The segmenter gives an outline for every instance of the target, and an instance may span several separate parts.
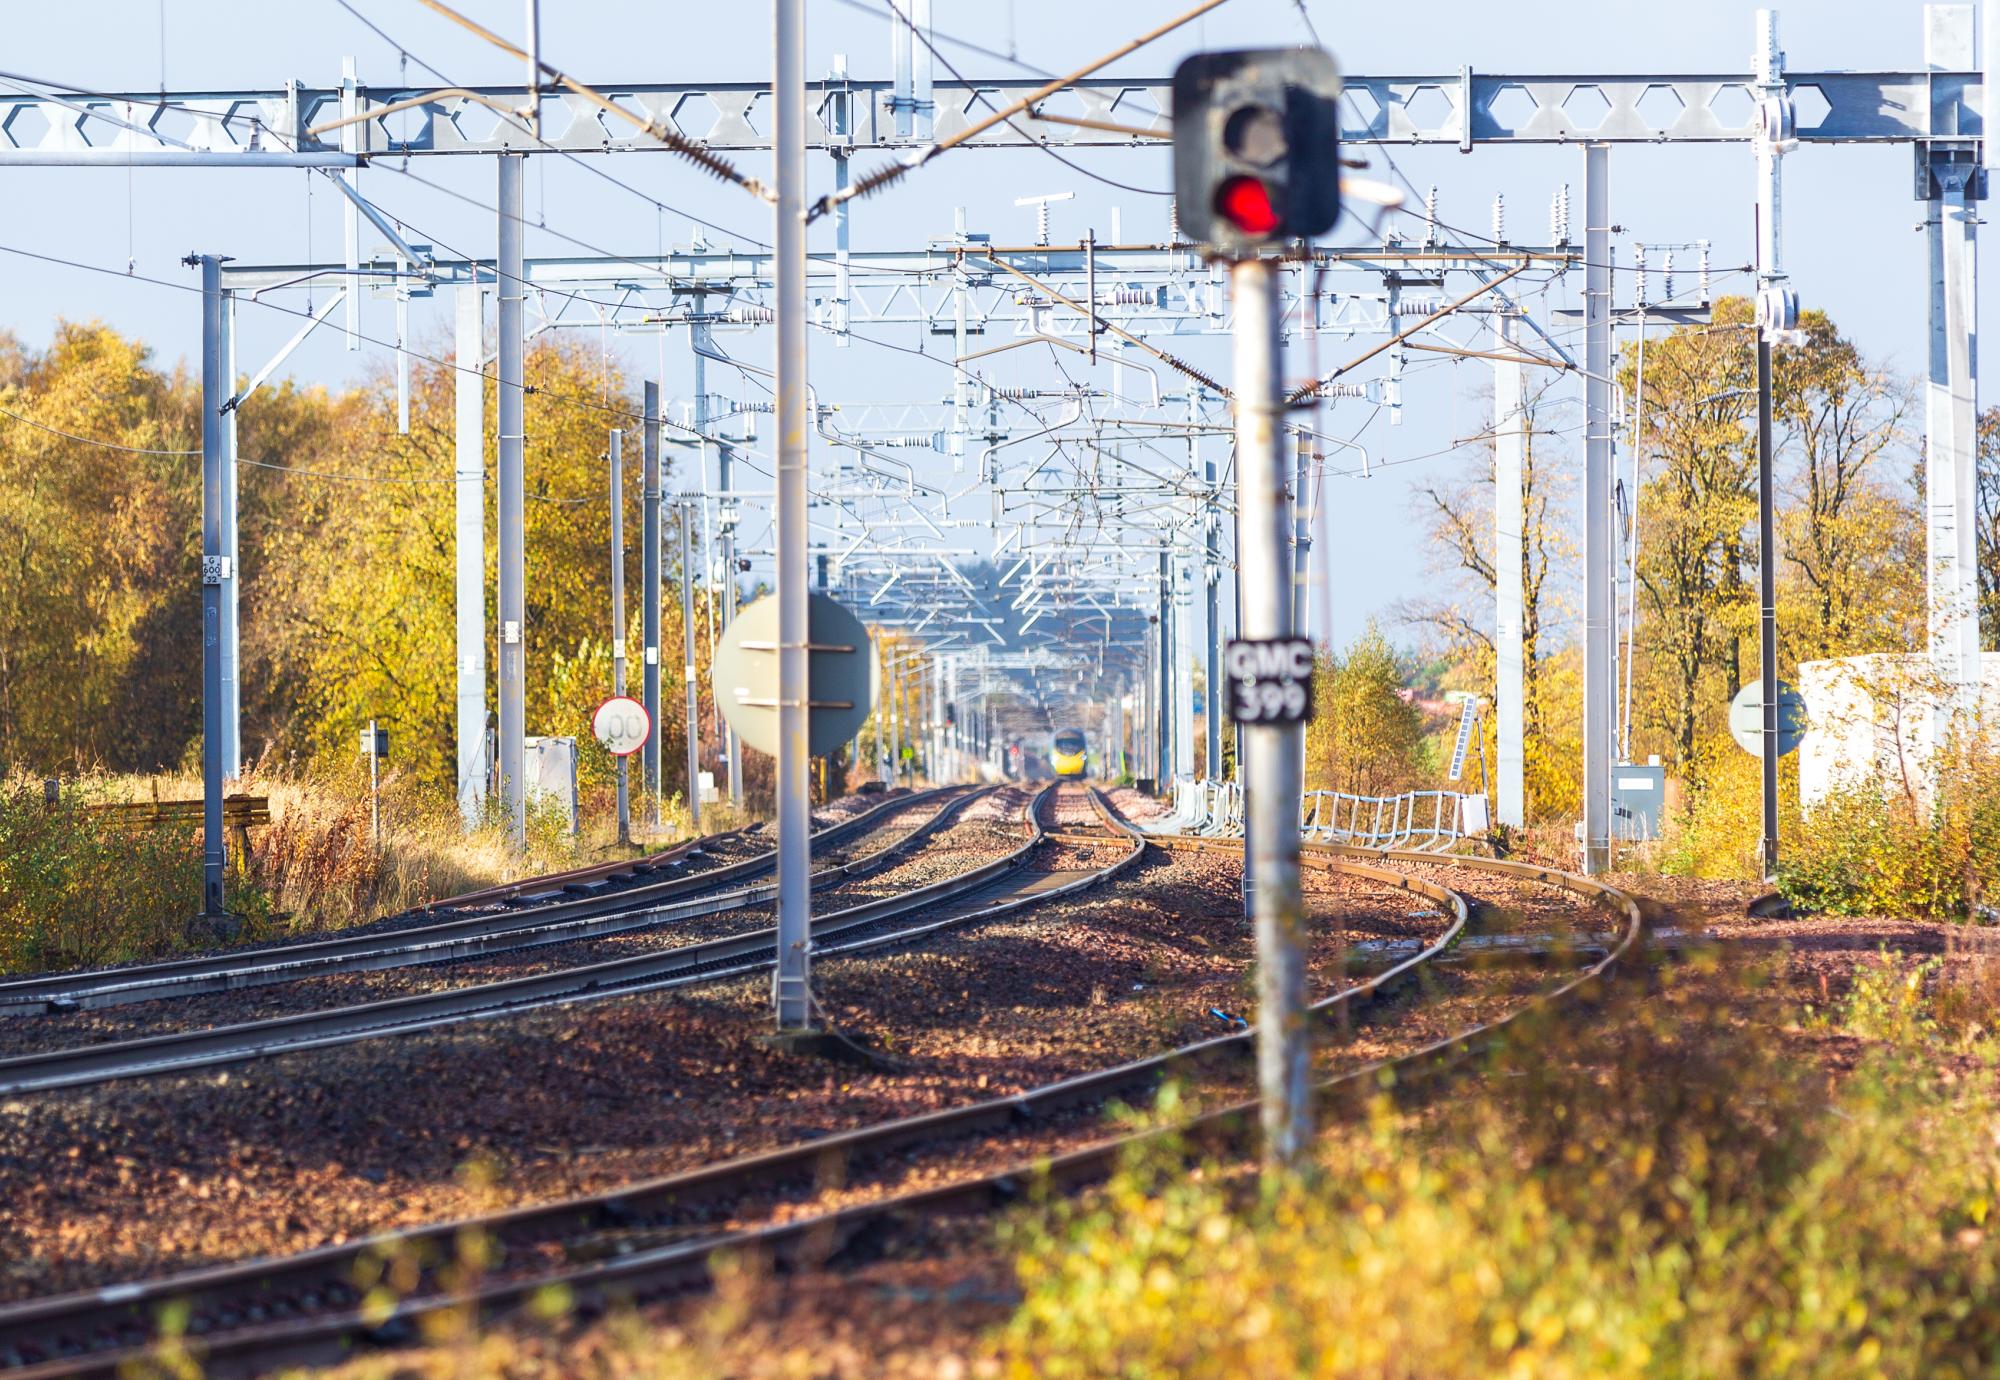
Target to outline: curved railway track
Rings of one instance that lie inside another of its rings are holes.
[[[0,1016],[63,1013],[282,983],[305,978],[439,962],[612,934],[759,904],[776,896],[775,883],[722,892],[719,888],[772,871],[771,851],[683,876],[643,879],[686,866],[718,842],[741,834],[699,839],[645,859],[605,864],[531,879],[435,903],[426,910],[447,913],[473,906],[508,905],[504,910],[483,910],[417,926],[108,969],[28,977],[0,982]],[[945,788],[892,799],[815,833],[815,848],[833,848],[866,834],[897,814],[945,799],[947,812],[979,794]],[[883,866],[889,849],[847,865],[823,870],[814,877],[815,888],[858,875],[864,864]]]
[[[453,1308],[500,1313],[552,1285],[581,1301],[648,1297],[703,1285],[716,1251],[754,1252],[779,1265],[827,1257],[857,1236],[906,1218],[1007,1203],[1043,1168],[1058,1186],[1078,1185],[1102,1177],[1128,1147],[1163,1130],[1105,1138],[1047,1159],[827,1211],[810,1211],[830,1165],[846,1173],[933,1147],[1043,1124],[1152,1089],[1162,1078],[1244,1063],[1255,1034],[1244,1030],[991,1101],[880,1124],[592,1196],[396,1232],[296,1256],[217,1268],[0,1309],[0,1364],[28,1367],[23,1374],[109,1374],[143,1353],[154,1314],[171,1299],[187,1305],[190,1333],[209,1360],[225,1370],[323,1358],[355,1342],[395,1344],[421,1316]],[[1455,858],[1447,864],[1555,886],[1615,908],[1621,935],[1597,960],[1515,1011],[1393,1059],[1376,1060],[1326,1081],[1329,1088],[1368,1086],[1386,1072],[1408,1082],[1450,1067],[1531,1008],[1580,1001],[1610,974],[1641,937],[1637,904],[1617,890],[1545,867]],[[1394,867],[1441,864],[1437,856],[1316,844],[1305,849],[1307,862],[1436,901],[1451,917],[1443,933],[1423,951],[1315,1004],[1318,1015],[1349,1014],[1398,990],[1457,945],[1468,925],[1468,899],[1452,889]],[[1099,822],[1087,827],[1057,808],[1057,831],[1034,830],[1034,840],[1098,844],[1124,837],[1133,845],[1115,865],[1083,875],[1084,886],[1138,859],[1147,840],[1171,848],[1229,851],[1227,842],[1158,837],[1142,841],[1093,791],[1087,799]],[[1241,1139],[1255,1104],[1236,1102],[1166,1130],[1191,1136]],[[447,1268],[470,1238],[497,1265],[475,1284],[454,1287]],[[399,1301],[367,1300],[365,1285],[394,1260],[410,1271]],[[823,954],[907,941],[937,926],[929,924],[820,949]],[[744,1217],[788,1212],[798,1215],[745,1229]],[[1038,818],[1052,793],[1044,790],[1031,811]]]
[[[529,975],[208,1028],[85,1045],[0,1059],[0,1094],[17,1095],[133,1077],[188,1072],[361,1040],[409,1034],[467,1020],[495,1018],[541,1008],[712,982],[765,969],[774,961],[776,927],[762,926],[724,937]],[[815,952],[825,955],[861,952],[911,940],[1077,890],[1138,859],[1136,842],[1126,857],[1093,872],[1043,871],[1027,866],[1029,855],[1045,840],[1040,814],[1054,787],[1045,787],[1031,799],[1025,812],[1028,837],[1018,848],[998,859],[933,884],[816,916],[811,924]],[[836,879],[882,868],[985,792],[973,792],[950,801],[924,828],[884,850],[824,874]],[[725,908],[712,899],[685,903],[692,915]],[[667,919],[654,911],[641,920],[626,916],[615,922],[628,927]]]

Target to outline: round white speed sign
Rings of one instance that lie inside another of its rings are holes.
[[[651,735],[652,723],[645,707],[641,702],[628,696],[615,696],[605,700],[592,715],[592,731],[597,740],[614,756],[629,756],[639,752]]]

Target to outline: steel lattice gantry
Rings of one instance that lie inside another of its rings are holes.
[[[1758,153],[1758,194],[1775,232],[1779,155],[1800,143],[1912,144],[1916,152],[1915,196],[1927,206],[1931,356],[1926,411],[1931,652],[1961,692],[1974,683],[1978,639],[1973,538],[1975,211],[1995,149],[1983,141],[1983,79],[1969,3],[1925,6],[1925,68],[1912,72],[1785,72],[1768,14],[1760,19],[1757,68],[1749,74],[1487,75],[1466,66],[1440,75],[1347,78],[1342,137],[1353,143],[1458,146],[1585,144],[1587,258],[1609,243],[1608,150],[1616,145],[1702,142],[1748,144]],[[520,154],[672,151],[641,123],[717,155],[768,150],[773,98],[768,82],[608,84],[596,90],[630,120],[574,94],[495,86],[445,92],[364,86],[349,63],[337,85],[184,92],[85,93],[7,76],[0,99],[0,166],[320,166],[350,198],[347,272],[358,272],[358,217],[364,214],[398,245],[393,229],[356,192],[356,177],[372,158],[498,154],[504,170]],[[1008,102],[1037,97],[1016,122],[995,123],[962,147],[1148,148],[1170,125],[1166,80],[1112,78],[1053,89],[1024,78],[911,84],[901,72],[890,83],[837,76],[806,85],[806,144],[841,157],[872,149],[909,161]],[[1601,867],[1608,849],[1612,709],[1609,623],[1586,620],[1585,865]],[[1585,516],[1586,603],[1605,603],[1613,583],[1608,506],[1593,503]],[[221,581],[220,615],[234,625],[233,534],[219,527],[205,549],[204,577]],[[1587,290],[1587,359],[1603,362],[1610,329],[1608,289]],[[1593,427],[1586,462],[1586,492],[1597,494],[1609,459],[1609,428]],[[1775,255],[1759,259],[1765,295],[1789,292]],[[533,97],[541,112],[539,139],[499,109],[521,109]],[[218,638],[204,692],[221,698],[219,654],[234,635]],[[228,446],[227,427],[203,428],[218,448]],[[347,327],[353,332],[357,297],[346,293]],[[205,342],[205,353],[227,353],[224,338]],[[310,131],[351,118],[323,139]]]

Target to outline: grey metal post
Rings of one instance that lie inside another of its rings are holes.
[[[1172,576],[1170,553],[1163,547],[1159,556],[1158,636],[1158,699],[1155,718],[1155,772],[1156,790],[1164,789],[1172,770],[1173,689]]]
[[[1293,537],[1292,635],[1299,638],[1309,638],[1309,577],[1312,540],[1310,522],[1310,435],[1301,427],[1296,436],[1295,482],[1293,492]]]
[[[1758,416],[1759,578],[1760,609],[1759,646],[1763,696],[1761,773],[1762,855],[1765,878],[1775,878],[1778,861],[1778,654],[1776,621],[1777,565],[1772,418],[1772,344],[1762,332],[1757,340]]]
[[[1941,744],[1952,717],[1977,708],[1981,678],[1977,554],[1976,202],[1984,197],[1984,171],[1974,163],[1967,142],[1917,145],[1919,184],[1925,197],[1928,250],[1929,349],[1925,390],[1928,644],[1933,673],[1951,691],[1937,717],[1935,740]],[[1967,70],[1975,60],[1970,6],[1926,5],[1925,62],[1931,70]],[[2000,139],[1985,139],[1989,151]]]
[[[1265,1163],[1270,1168],[1294,1167],[1305,1154],[1311,1129],[1310,1092],[1311,1054],[1305,1015],[1304,928],[1298,865],[1298,829],[1303,733],[1300,725],[1258,724],[1244,728],[1251,782],[1246,799],[1246,859],[1256,873],[1254,917],[1258,959],[1258,1061]],[[1238,557],[1243,589],[1242,636],[1251,639],[1278,639],[1292,634],[1291,569],[1285,553],[1294,531],[1283,453],[1279,326],[1281,304],[1278,265],[1254,258],[1231,265],[1237,469]]]
[[[899,783],[900,769],[900,729],[902,696],[900,658],[891,658],[887,670],[889,702],[887,725],[888,756],[884,766],[884,782],[893,787]]]
[[[1583,870],[1590,875],[1607,871],[1610,861],[1612,757],[1616,723],[1614,598],[1615,566],[1611,502],[1612,446],[1611,389],[1612,348],[1611,333],[1612,287],[1607,144],[1586,145],[1585,193],[1586,431],[1583,552],[1585,623],[1583,706]]]
[[[727,443],[717,446],[718,511],[720,530],[720,558],[724,576],[722,616],[724,629],[734,620],[738,607],[738,576],[735,532],[738,509],[732,496],[732,449]],[[743,802],[741,742],[733,727],[724,720],[721,745],[726,755],[727,787],[731,806],[740,809]]]
[[[625,605],[622,458],[622,430],[614,429],[610,431],[608,452],[610,515],[609,527],[611,568],[613,694],[620,696],[626,694],[626,616]],[[617,759],[616,807],[619,843],[626,845],[630,840],[629,755],[620,755]]]
[[[1196,650],[1193,629],[1192,563],[1189,556],[1176,553],[1175,570],[1176,585],[1174,603],[1177,634],[1174,673],[1173,733],[1175,748],[1174,774],[1176,778],[1192,776],[1194,767],[1193,687]]]
[[[202,273],[202,345],[201,378],[203,449],[202,568],[203,641],[203,774],[204,778],[203,845],[203,916],[213,918],[225,915],[224,879],[228,853],[223,825],[224,715],[222,617],[230,563],[223,544],[225,449],[223,405],[232,387],[226,368],[220,271],[221,257],[205,255],[192,258]]]
[[[684,634],[684,669],[688,798],[691,826],[697,834],[701,828],[699,777],[700,732],[698,712],[697,657],[696,621],[692,582],[693,547],[690,503],[685,500],[678,504],[681,569],[680,591]]]
[[[778,606],[778,748],[775,778],[778,825],[778,951],[774,980],[775,1019],[780,1030],[800,1030],[810,1025],[809,957],[810,929],[809,698],[807,550],[809,539],[807,504],[808,427],[807,364],[804,0],[774,0],[774,180],[777,187],[773,258],[776,317],[776,579]]]
[[[222,769],[225,779],[237,778],[241,772],[241,725],[239,596],[241,575],[238,529],[239,478],[236,411],[233,407],[221,414],[222,464],[221,515],[221,551],[227,559],[221,608],[222,691]],[[235,316],[235,292],[224,289],[219,312],[223,398],[233,396],[236,380],[234,336]]]
[[[367,753],[370,783],[371,828],[370,833],[371,851],[379,856],[381,844],[379,778],[380,745],[381,739],[376,720],[370,718],[367,729]]]
[[[457,794],[465,827],[470,831],[480,823],[487,778],[486,633],[485,629],[483,287],[476,281],[456,288],[455,455],[455,607],[457,664],[456,715]]]
[[[1525,826],[1525,751],[1524,569],[1525,565],[1524,472],[1526,445],[1523,366],[1515,359],[1503,358],[1494,363],[1495,429],[1495,723],[1497,754],[1495,818],[1500,825],[1518,829]],[[1515,319],[1510,313],[1498,317],[1503,356],[1515,355],[1518,345]]]
[[[661,466],[659,416],[660,384],[648,380],[643,386],[642,477],[642,605],[643,637],[642,698],[654,730],[641,753],[641,787],[647,823],[658,827],[662,786],[662,690],[661,686],[662,562]]]
[[[1221,574],[1219,545],[1220,535],[1220,518],[1217,508],[1217,471],[1215,461],[1211,459],[1204,466],[1209,495],[1205,519],[1205,615],[1206,651],[1205,672],[1206,684],[1205,699],[1206,777],[1213,780],[1222,780],[1221,761],[1222,680],[1219,593]]]
[[[498,663],[499,746],[498,766],[509,835],[517,845],[526,842],[525,723],[525,452],[523,307],[525,296],[522,205],[524,155],[505,154],[498,156],[498,455],[497,480],[498,558],[497,585],[500,632]]]

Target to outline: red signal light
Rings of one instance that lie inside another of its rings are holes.
[[[1227,179],[1217,188],[1214,208],[1239,231],[1247,235],[1262,236],[1273,234],[1282,223],[1263,180],[1255,177],[1238,175]]]

